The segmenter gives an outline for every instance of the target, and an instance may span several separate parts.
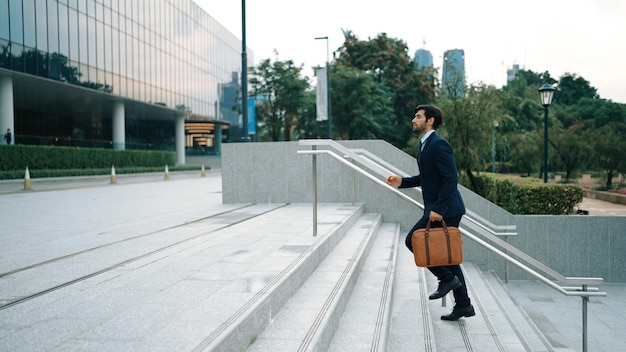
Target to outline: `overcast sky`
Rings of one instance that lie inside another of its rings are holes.
[[[383,1],[363,0],[258,0],[246,2],[246,40],[248,48],[254,53],[254,65],[265,59],[293,60],[296,65],[303,65],[305,74],[312,77],[313,71],[311,67],[324,64],[327,56],[326,41],[313,38],[328,36],[331,55],[343,42],[343,30],[350,30],[362,41],[384,32],[390,37],[406,41],[411,58],[417,49],[423,48],[431,51],[435,67],[440,68],[444,51],[451,49],[463,49],[465,53],[466,79],[468,83],[482,82],[500,87],[506,83],[506,70],[514,64],[537,73],[548,71],[556,80],[565,73],[573,73],[586,79],[603,98],[626,104],[626,0],[533,0],[521,1],[485,0],[432,0],[428,1],[390,0]],[[204,10],[240,39],[242,38],[242,0],[193,0]]]

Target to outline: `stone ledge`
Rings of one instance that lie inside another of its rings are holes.
[[[613,203],[618,204],[626,205],[626,195],[611,192],[599,191],[583,189],[584,193],[584,197],[596,199]]]

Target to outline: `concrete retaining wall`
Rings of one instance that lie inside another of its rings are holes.
[[[586,197],[600,200],[613,203],[618,204],[626,205],[626,195],[622,194],[609,192],[590,190],[584,189],[584,196]]]
[[[565,276],[603,277],[606,282],[626,283],[626,269],[623,264],[623,255],[626,250],[626,217],[586,216],[561,216],[539,215],[514,216],[469,190],[460,186],[467,208],[498,225],[517,225],[518,235],[506,238],[508,242]],[[232,143],[223,145],[221,170],[222,170],[223,203],[312,203],[312,155],[297,155],[298,142],[276,142],[272,143]],[[321,155],[317,157],[317,172],[318,202],[341,203],[353,202],[353,192],[355,202],[365,204],[367,212],[380,212],[385,222],[399,222],[403,232],[407,232],[422,215],[422,211],[361,175],[355,174],[346,166],[326,155]],[[363,148],[410,174],[416,173],[416,163],[414,158],[383,141],[373,140],[369,141],[344,141],[340,143],[349,148]],[[504,260],[468,239],[465,242],[465,258],[504,277],[505,269]],[[529,275],[509,264],[508,279],[529,279]],[[415,191],[403,190],[415,196]],[[422,197],[415,197],[420,203]]]

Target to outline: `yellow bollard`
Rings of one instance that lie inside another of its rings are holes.
[[[115,169],[113,165],[112,164],[111,175],[111,179],[110,183],[112,184],[116,184],[117,183],[116,178]]]
[[[24,190],[32,190],[32,188],[31,184],[29,170],[27,166],[25,171],[24,186]]]
[[[205,168],[203,164],[201,170],[201,176],[204,177],[206,176]]]
[[[169,172],[168,165],[165,165],[165,173],[164,178],[165,180],[169,180],[170,178]]]

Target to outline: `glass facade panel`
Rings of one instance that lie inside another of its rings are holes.
[[[96,17],[96,8],[95,1],[93,0],[84,0],[87,4],[87,13],[89,17]]]
[[[79,57],[79,39],[78,14],[76,10],[70,8],[68,12],[69,16],[69,45],[70,49],[69,52],[69,56],[72,61],[78,61]]]
[[[100,22],[96,22],[97,38],[97,58],[96,62],[97,62],[98,73],[97,82],[104,85],[105,81],[104,73],[106,69],[105,60],[105,53],[104,44],[105,46],[104,37],[104,25]]]
[[[56,1],[52,0],[47,0],[48,16],[48,24],[47,29],[49,52],[52,53],[59,53],[59,29],[60,27],[58,21],[57,7],[58,5]]]
[[[103,70],[106,69],[105,60],[105,41],[104,24],[99,21],[95,22],[96,36],[96,65],[98,68]],[[95,19],[90,19],[93,21]]]
[[[78,8],[79,12],[84,13],[88,12],[87,11],[87,0],[78,0]]]
[[[113,11],[111,13],[111,21],[110,23],[113,29],[119,29],[119,19],[120,15],[117,12]]]
[[[88,41],[88,34],[87,19],[85,14],[78,12],[78,25],[79,29],[78,32],[79,38],[78,45],[79,43],[78,50],[79,55],[78,57],[81,64],[85,64],[88,63],[88,56],[89,52]]]
[[[23,31],[23,22],[22,3],[18,1],[9,1],[10,21],[10,40],[15,43],[24,44]],[[12,56],[15,56],[14,52]]]
[[[14,43],[12,43],[11,48],[11,56],[12,56],[10,65],[12,69],[17,71],[24,72],[24,56],[25,58],[24,51],[24,47],[21,45]]]
[[[9,0],[0,0],[0,39],[5,39],[7,42],[10,38],[9,17]]]
[[[117,73],[121,74],[123,76],[127,76],[127,66],[126,64],[128,56],[127,49],[127,37],[124,33],[120,32],[119,35],[119,71],[115,73]]]
[[[47,4],[47,0],[35,0],[36,10],[36,37],[37,49],[46,52],[48,51],[48,23]]]
[[[99,21],[104,22],[105,13],[104,10],[104,5],[100,2],[96,2],[95,7],[95,18]]]
[[[24,15],[23,19],[24,27],[24,46],[31,48],[36,48],[36,18],[34,4],[34,0],[23,0],[23,7]]]
[[[98,41],[96,29],[96,23],[95,19],[91,17],[87,17],[87,22],[88,38],[87,42],[88,48],[88,63],[90,66],[97,67],[97,47]]]
[[[113,59],[112,40],[112,31],[110,26],[104,26],[104,65],[106,72],[112,72],[113,63]]]

